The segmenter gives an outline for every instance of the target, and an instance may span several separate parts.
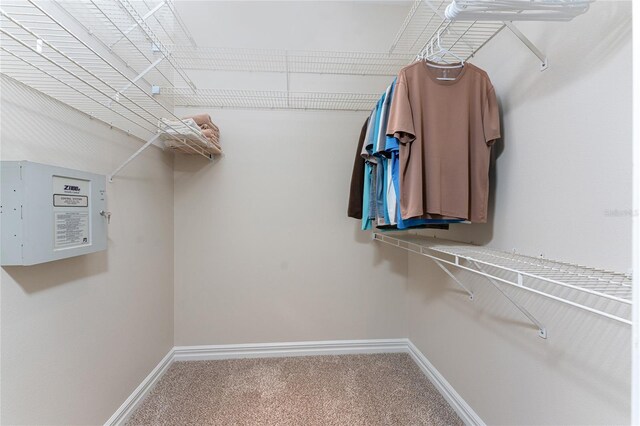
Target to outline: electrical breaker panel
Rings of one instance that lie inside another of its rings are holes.
[[[1,246],[0,261],[3,266],[14,265],[32,265],[86,254],[107,249],[107,224],[109,215],[106,211],[106,176],[25,161],[0,161],[1,188],[0,197],[0,232]]]

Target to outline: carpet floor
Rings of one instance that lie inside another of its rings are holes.
[[[374,354],[370,355],[349,355],[175,362],[128,420],[127,425],[334,425],[461,425],[462,421],[407,354]]]

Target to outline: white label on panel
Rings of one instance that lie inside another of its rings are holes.
[[[91,237],[89,205],[89,198],[91,185],[90,181],[79,179],[60,176],[53,176],[54,237],[54,249],[65,249],[83,246],[91,244]]]
[[[88,207],[88,196],[78,196],[70,195],[54,194],[54,207]]]
[[[57,249],[85,245],[89,244],[89,212],[76,212],[62,211],[54,213],[55,219],[55,239],[54,248]]]

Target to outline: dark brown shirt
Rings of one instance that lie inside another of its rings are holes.
[[[364,176],[365,166],[365,161],[361,155],[361,153],[365,139],[366,131],[369,120],[369,116],[363,125],[359,139],[355,157],[351,180],[349,201],[348,206],[348,217],[359,219],[362,219],[363,197]]]

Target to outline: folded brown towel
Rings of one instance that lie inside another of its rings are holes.
[[[222,150],[219,141],[219,128],[212,123],[210,115],[205,113],[198,114],[191,116],[183,118],[185,119],[192,119],[198,126],[201,130],[204,137],[216,148],[221,151]]]
[[[192,116],[186,117],[185,118],[185,119],[189,118],[193,119],[196,123],[196,124],[200,126],[204,124],[210,125],[208,124],[212,125],[212,121],[210,115],[205,113],[201,113],[203,114],[197,114]]]
[[[205,129],[201,131],[205,137],[209,139],[216,138],[217,140],[218,136],[218,132],[217,132],[213,129]]]

